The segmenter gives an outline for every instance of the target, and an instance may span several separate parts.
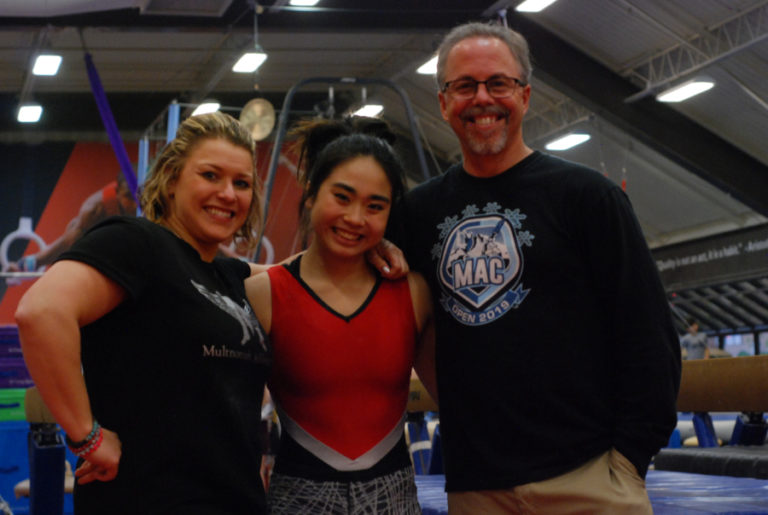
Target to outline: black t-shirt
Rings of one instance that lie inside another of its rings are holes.
[[[393,214],[393,239],[402,246],[411,267],[425,275],[435,303],[437,376],[448,491],[500,489],[557,476],[615,446],[644,474],[651,456],[666,442],[676,422],[675,403],[680,372],[679,347],[661,282],[628,199],[621,189],[597,172],[571,162],[536,152],[508,170],[489,179],[470,176],[459,165],[411,191]]]
[[[76,514],[252,514],[265,512],[264,493],[259,473],[261,454],[259,435],[261,403],[271,358],[270,346],[248,303],[242,282],[249,274],[248,264],[229,258],[205,262],[193,248],[164,227],[140,218],[114,217],[94,227],[59,259],[79,261],[90,265],[125,289],[128,297],[121,305],[100,319],[82,328],[82,363],[93,414],[103,426],[118,433],[122,443],[122,456],[116,480],[107,483],[97,482],[75,487]]]

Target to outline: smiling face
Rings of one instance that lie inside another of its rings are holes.
[[[170,212],[164,223],[177,234],[196,249],[204,260],[211,261],[216,255],[219,243],[229,240],[245,221],[253,198],[254,171],[252,157],[248,151],[223,139],[203,139],[196,145],[187,158],[177,180],[168,187]]]
[[[450,125],[460,140],[465,159],[482,158],[486,156],[509,156],[513,161],[523,146],[521,124],[528,107],[531,86],[518,87],[513,94],[505,98],[493,98],[484,85],[478,85],[477,92],[473,97],[466,99],[457,98],[448,91],[439,93],[440,106],[443,117]],[[506,43],[494,37],[470,37],[459,42],[448,52],[445,64],[445,80],[452,81],[462,78],[472,78],[478,81],[484,81],[491,77],[499,75],[516,78],[522,77],[520,67]]]
[[[310,211],[310,223],[314,236],[312,244],[322,252],[345,258],[356,257],[362,258],[364,252],[376,245],[383,238],[391,206],[392,188],[384,170],[372,156],[357,156],[338,164],[320,186],[315,197],[307,199],[307,207]]]

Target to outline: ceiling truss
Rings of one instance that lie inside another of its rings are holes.
[[[632,102],[658,91],[666,85],[690,76],[701,70],[751,46],[768,37],[768,1],[745,12],[708,27],[702,32],[687,39],[681,37],[662,23],[646,14],[634,5],[628,3],[655,26],[677,39],[679,44],[664,50],[643,62],[621,73],[645,89],[627,98],[627,102]]]

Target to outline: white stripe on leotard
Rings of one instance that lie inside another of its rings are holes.
[[[283,429],[305,449],[330,466],[339,471],[355,471],[368,469],[380,461],[397,443],[403,434],[405,418],[405,412],[389,433],[372,448],[357,458],[351,459],[322,442],[313,436],[303,428],[294,420],[277,404],[276,409]]]

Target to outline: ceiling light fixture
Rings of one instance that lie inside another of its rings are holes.
[[[258,41],[258,25],[257,20],[259,6],[254,6],[254,46],[253,50],[249,50],[244,53],[233,66],[232,71],[238,73],[253,73],[267,60],[267,54],[260,45]]]
[[[366,104],[353,113],[355,116],[374,117],[380,114],[383,110],[383,105],[379,104]]]
[[[539,12],[543,10],[555,2],[557,0],[525,0],[514,9],[519,12]]]
[[[259,46],[255,52],[247,52],[243,54],[233,67],[232,71],[239,73],[251,73],[256,71],[264,62],[267,58],[267,55]]]
[[[693,79],[684,83],[666,90],[656,96],[657,101],[670,103],[681,102],[710,89],[714,86],[714,82],[710,79]]]
[[[545,145],[545,149],[553,151],[564,151],[587,141],[592,137],[588,134],[580,133],[572,133],[551,141]]]
[[[297,6],[308,7],[313,6],[317,4],[319,0],[290,0],[289,4],[292,6]]]
[[[56,76],[63,58],[60,55],[48,54],[42,54],[37,57],[33,66],[32,74],[40,76]]]
[[[192,116],[210,113],[218,111],[220,107],[220,103],[214,100],[206,100],[197,106],[193,112],[192,111]]]
[[[17,120],[22,123],[35,123],[39,121],[41,117],[43,109],[41,105],[37,104],[28,103],[20,106],[18,112],[17,116]]]
[[[439,57],[435,56],[423,64],[417,69],[417,73],[425,75],[432,75],[436,74],[437,70],[437,62],[438,58]]]

